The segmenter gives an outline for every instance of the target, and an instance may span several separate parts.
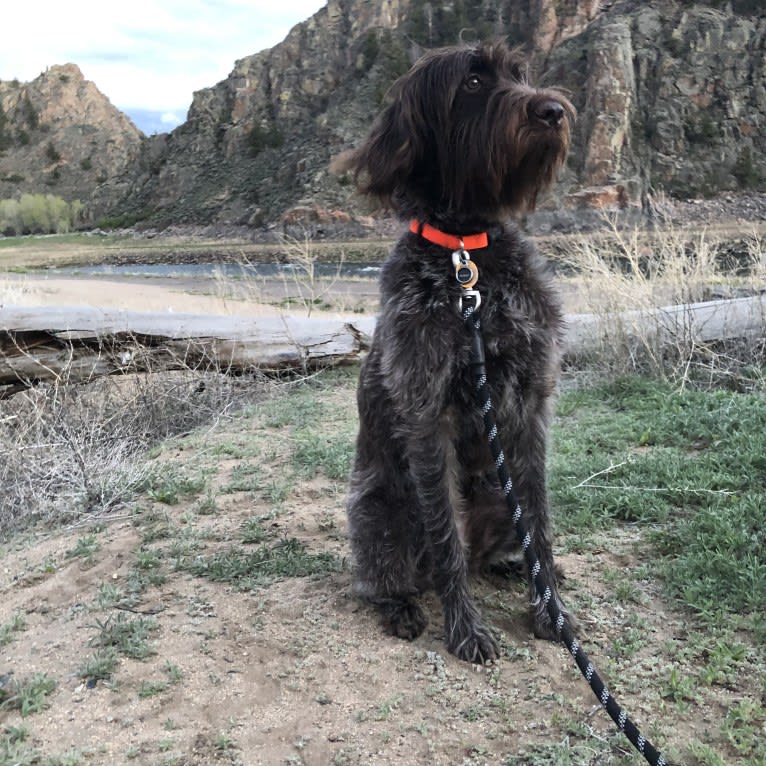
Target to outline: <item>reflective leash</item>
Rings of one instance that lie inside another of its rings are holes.
[[[578,667],[595,695],[616,725],[651,766],[670,766],[662,754],[643,735],[610,693],[588,656],[578,642],[570,625],[552,595],[552,588],[541,572],[541,566],[531,540],[522,509],[515,494],[500,440],[487,380],[484,348],[478,311],[481,301],[478,291],[473,288],[478,278],[478,270],[462,246],[453,256],[457,280],[464,288],[459,305],[460,312],[471,333],[471,363],[477,402],[483,414],[484,427],[495,463],[500,484],[513,520],[515,530],[538,595],[543,603],[560,639],[572,655]]]

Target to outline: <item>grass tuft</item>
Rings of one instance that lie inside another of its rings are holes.
[[[0,624],[0,646],[5,646],[15,639],[18,633],[23,632],[26,628],[26,622],[21,612],[16,611],[7,623]]]
[[[199,557],[181,565],[184,570],[201,577],[219,582],[228,582],[243,590],[248,590],[261,587],[279,579],[294,577],[305,577],[336,572],[341,569],[341,563],[337,556],[327,552],[317,553],[309,552],[305,544],[294,538],[286,538],[272,544],[264,544],[251,551],[244,551],[237,546],[205,557]]]
[[[100,649],[92,655],[82,664],[78,670],[78,677],[86,681],[93,682],[104,680],[110,680],[113,676],[119,663],[117,651],[112,647],[105,647]]]
[[[57,681],[44,673],[37,673],[24,680],[13,680],[6,686],[0,688],[0,710],[18,710],[23,717],[40,712],[48,707],[50,703],[48,698],[57,687]]]
[[[141,617],[131,618],[121,612],[115,617],[109,617],[105,620],[95,622],[100,633],[91,639],[90,644],[100,649],[112,649],[120,655],[133,659],[142,660],[157,653],[149,642],[150,635],[158,630],[158,624],[155,618]]]
[[[577,364],[611,376],[637,373],[672,382],[675,386],[701,386],[722,385],[742,390],[762,385],[766,346],[763,341],[766,318],[759,317],[760,331],[744,333],[742,337],[722,342],[700,340],[693,314],[688,309],[681,312],[679,322],[669,331],[666,317],[656,311],[659,306],[683,306],[708,300],[759,295],[766,279],[763,239],[756,232],[733,243],[714,238],[703,229],[693,232],[676,229],[667,222],[660,228],[652,231],[619,228],[616,219],[605,215],[603,231],[568,241],[565,252],[555,257],[566,273],[564,280],[576,294],[580,303],[577,313],[590,313],[601,320],[595,344]]]

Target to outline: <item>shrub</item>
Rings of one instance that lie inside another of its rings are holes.
[[[247,141],[250,151],[253,156],[257,156],[262,150],[269,148],[279,148],[284,142],[284,138],[281,132],[276,127],[266,128],[256,123],[247,135]]]
[[[8,123],[7,118],[1,106],[0,107],[0,151],[10,147],[12,144],[12,138],[9,130],[8,129]]]
[[[763,171],[756,162],[750,147],[746,146],[742,150],[732,168],[731,172],[741,189],[760,189],[764,184],[765,176]]]
[[[33,104],[31,102],[28,95],[26,95],[22,105],[23,113],[30,130],[36,130],[39,126],[39,115]]]
[[[68,202],[61,197],[50,194],[24,194],[18,199],[0,199],[0,231],[6,235],[61,233],[68,233],[81,220],[82,204],[79,200]],[[2,180],[23,180],[23,177],[9,177]]]
[[[175,373],[127,375],[99,380],[85,386],[69,383],[65,371],[59,381],[16,394],[7,401],[0,402],[0,542],[12,531],[39,520],[62,524],[85,514],[103,514],[123,506],[133,495],[156,480],[156,464],[147,460],[147,449],[173,435],[186,433],[201,424],[215,422],[237,404],[245,404],[263,395],[263,387],[249,378],[237,379],[214,369],[184,370]]]
[[[61,155],[56,149],[52,142],[49,142],[45,151],[47,158],[53,162],[57,162],[61,159]]]

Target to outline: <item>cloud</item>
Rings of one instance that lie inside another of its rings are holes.
[[[102,0],[41,0],[36,3],[16,3],[12,16],[5,16],[3,43],[0,47],[0,79],[32,80],[49,65],[72,62],[78,64],[86,78],[92,80],[117,107],[184,113],[191,102],[193,91],[212,85],[226,77],[236,60],[273,46],[283,39],[291,27],[313,15],[324,4],[323,0],[136,0],[112,3]]]

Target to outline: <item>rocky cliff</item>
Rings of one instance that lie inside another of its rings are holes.
[[[766,16],[762,0],[691,2],[684,0],[599,2],[592,0],[456,0],[446,5],[419,0],[331,0],[316,15],[294,28],[280,45],[237,61],[228,79],[196,93],[186,122],[170,134],[144,139],[137,161],[123,162],[124,172],[111,172],[89,198],[93,216],[117,213],[154,223],[230,222],[257,226],[278,220],[329,224],[366,211],[345,178],[334,178],[327,169],[332,157],[361,139],[380,107],[388,86],[425,48],[478,37],[502,35],[527,49],[536,81],[566,87],[579,111],[571,157],[557,190],[545,205],[574,211],[596,205],[640,206],[647,193],[660,190],[679,197],[707,196],[726,190],[766,190]]]
[[[68,64],[49,68],[30,83],[0,82],[0,199],[14,197],[22,193],[50,193],[71,201],[75,199],[88,201],[98,186],[109,181],[113,189],[120,190],[116,180],[125,175],[141,153],[143,136],[128,118],[111,104],[92,82],[85,80],[77,65]]]

